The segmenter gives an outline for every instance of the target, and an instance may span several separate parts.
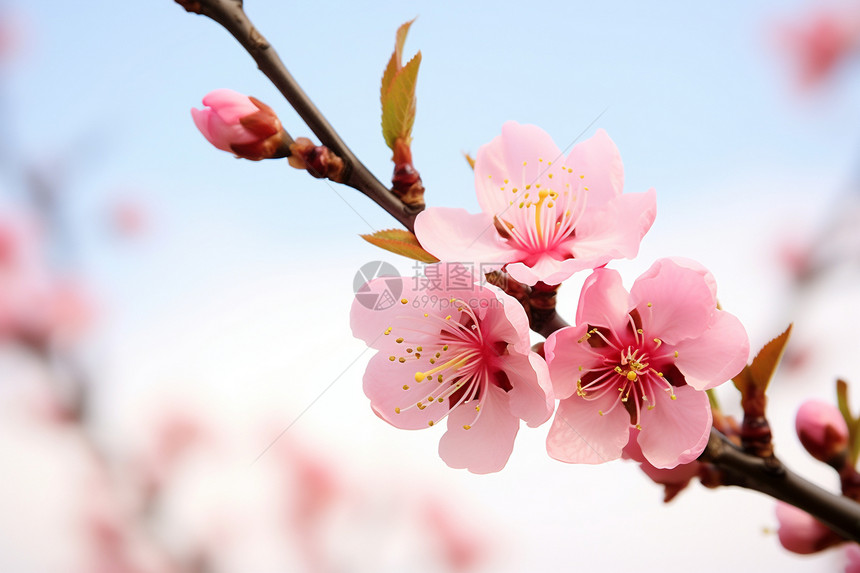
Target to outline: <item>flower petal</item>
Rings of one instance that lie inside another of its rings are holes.
[[[258,109],[247,96],[233,90],[223,88],[214,90],[206,95],[202,101],[204,105],[210,107],[218,115],[220,119],[229,124],[237,124],[240,118],[258,111]]]
[[[363,388],[366,396],[370,399],[373,410],[380,418],[401,429],[421,429],[429,427],[429,421],[438,422],[450,408],[447,400],[441,403],[435,401],[421,410],[415,405],[420,401],[426,403],[428,391],[437,390],[426,383],[416,383],[414,377],[415,369],[395,361],[390,361],[384,352],[378,352],[369,362],[363,380]],[[408,386],[408,390],[403,389],[404,385]],[[395,410],[399,408],[400,414]]]
[[[710,323],[711,316],[716,310],[716,302],[707,283],[701,274],[692,269],[680,266],[671,260],[663,258],[658,260],[643,274],[636,280],[631,290],[631,295],[642,320],[643,329],[650,336],[658,337],[666,343],[675,344],[684,339],[700,336]]]
[[[576,235],[570,242],[570,248],[575,258],[597,257],[603,254],[610,254],[612,258],[632,258],[636,256],[642,239],[654,222],[656,215],[656,193],[653,188],[644,193],[626,193],[615,198],[607,203],[604,208],[584,217],[576,229]]]
[[[570,258],[563,260],[554,259],[550,254],[543,254],[534,265],[529,266],[522,262],[509,263],[505,270],[516,280],[530,286],[540,281],[550,285],[558,284],[571,277],[574,273],[584,270],[590,270],[605,264],[611,260],[611,256],[604,254],[591,258]]]
[[[531,427],[536,427],[547,421],[552,414],[554,407],[554,402],[548,369],[545,361],[533,351],[526,354],[512,354],[504,357],[502,367],[512,387],[508,394],[510,411],[514,416],[523,420]]]
[[[747,363],[750,348],[748,336],[741,322],[732,314],[718,310],[714,314],[708,327],[701,335],[695,338],[682,340],[674,347],[679,354],[674,363],[684,375],[688,385],[698,390],[707,390],[725,382],[739,373]]]
[[[633,307],[629,294],[623,286],[620,274],[616,270],[604,269],[596,269],[585,281],[581,292],[576,315],[576,324],[581,325],[586,325],[606,327],[613,333],[621,333],[627,328],[629,320],[629,312]]]
[[[522,125],[511,121],[505,123],[502,128],[502,134],[478,150],[475,165],[475,178],[477,197],[483,211],[488,214],[493,215],[501,213],[509,207],[513,188],[524,190],[525,186],[543,182],[546,177],[547,162],[553,161],[560,155],[560,151],[552,139],[546,132],[534,125]]]
[[[451,468],[464,468],[473,473],[482,474],[496,472],[504,467],[512,452],[514,440],[519,429],[519,420],[509,412],[507,395],[500,387],[488,386],[480,415],[476,422],[475,402],[465,403],[454,409],[448,416],[448,429],[439,441],[439,455]],[[465,430],[464,425],[470,425],[471,429]]]
[[[522,255],[501,237],[495,228],[492,216],[485,213],[471,214],[460,208],[440,208],[427,208],[417,216],[415,223],[415,233],[423,248],[443,261],[449,261],[472,265],[476,274],[497,269],[506,263],[516,259]]]
[[[576,145],[571,151],[565,164],[573,169],[575,175],[584,175],[583,182],[588,189],[589,210],[602,208],[605,204],[618,195],[622,193],[624,181],[624,172],[620,154],[616,146],[604,129],[598,129],[594,136]]]
[[[604,358],[586,343],[579,343],[585,336],[587,329],[587,324],[582,324],[575,327],[565,327],[551,334],[547,339],[544,345],[544,352],[548,365],[553,388],[553,392],[556,399],[564,399],[570,397],[577,390],[577,382],[584,373],[604,363]]]
[[[522,305],[514,298],[493,285],[483,285],[475,288],[481,288],[480,293],[488,293],[494,295],[492,299],[488,298],[479,300],[479,307],[483,306],[486,299],[486,307],[478,310],[483,310],[483,314],[479,315],[481,319],[481,327],[482,336],[491,344],[498,341],[502,341],[512,345],[515,351],[524,354],[528,352],[531,346],[529,320]]]
[[[573,463],[598,464],[620,458],[624,447],[629,438],[630,418],[627,410],[619,405],[609,411],[618,397],[616,392],[607,392],[603,397],[593,400],[586,400],[578,396],[573,396],[560,402],[547,438],[547,452],[553,458],[564,462]],[[609,412],[601,416],[599,411]]]
[[[707,395],[688,386],[674,387],[676,399],[672,400],[668,392],[655,388],[649,399],[653,400],[653,408],[643,410],[640,419],[641,430],[638,436],[638,443],[646,460],[656,468],[673,468],[680,464],[691,462],[699,456],[707,444],[712,423],[712,416]]]

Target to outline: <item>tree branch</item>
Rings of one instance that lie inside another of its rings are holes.
[[[207,16],[225,28],[254,59],[258,67],[273,83],[321,142],[343,160],[345,165],[343,183],[358,190],[378,204],[409,230],[414,231],[414,218],[423,209],[423,205],[407,206],[371,173],[357,158],[291,75],[276,52],[252,23],[243,10],[241,0],[175,0],[188,11]]]
[[[847,539],[860,543],[860,505],[846,497],[831,493],[802,478],[788,469],[774,457],[762,458],[745,453],[729,441],[723,434],[712,428],[708,445],[699,460],[712,464],[725,472],[730,480],[729,484],[755,490],[792,505],[809,513],[837,533]]]

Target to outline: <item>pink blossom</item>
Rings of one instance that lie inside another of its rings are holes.
[[[243,158],[254,160],[285,156],[282,146],[287,138],[277,117],[271,108],[256,99],[228,89],[219,89],[211,92],[203,98],[203,104],[207,107],[202,110],[192,108],[191,113],[196,126],[208,141],[218,149],[234,153]]]
[[[797,413],[796,420],[796,432],[805,449],[819,461],[829,462],[846,453],[849,441],[848,428],[844,419],[836,407],[828,403],[817,400],[808,400],[802,404]]]
[[[803,21],[795,24],[784,25],[780,31],[780,41],[796,68],[799,83],[806,88],[820,83],[828,77],[838,65],[848,57],[860,45],[860,13],[856,9],[848,10],[820,9],[816,12],[804,15]]]
[[[352,305],[351,322],[354,335],[379,351],[370,361],[364,377],[364,390],[378,416],[398,428],[417,429],[433,426],[447,417],[447,430],[439,444],[440,457],[452,468],[465,468],[474,473],[490,473],[502,469],[510,456],[521,419],[532,427],[543,424],[551,415],[553,404],[547,367],[542,358],[530,349],[528,320],[522,305],[496,287],[468,284],[455,289],[416,284],[414,280],[387,277],[375,279],[366,285],[365,292],[401,291],[395,303],[387,308],[375,310],[358,299]],[[445,284],[459,271],[466,272],[460,265],[444,265],[447,269]]]
[[[854,543],[846,544],[845,551],[846,564],[845,573],[860,573],[860,545]]]
[[[576,145],[566,158],[545,131],[535,126],[508,122],[503,126],[501,135],[479,149],[475,164],[476,192],[483,213],[473,214],[457,208],[429,208],[416,218],[415,231],[423,247],[441,260],[481,263],[483,271],[507,265],[506,270],[517,281],[532,285],[539,281],[557,285],[579,270],[596,268],[615,258],[632,258],[637,254],[640,241],[655,220],[656,195],[653,189],[639,194],[622,194],[624,174],[619,151],[604,130],[598,130],[593,137]]]
[[[748,360],[749,344],[746,332],[735,316],[717,309],[716,286],[712,275],[696,262],[680,259],[661,259],[636,280],[629,294],[622,285],[620,276],[615,270],[597,269],[586,279],[579,301],[575,327],[568,327],[551,334],[544,347],[555,394],[561,401],[547,439],[549,455],[564,462],[596,464],[619,458],[632,435],[646,460],[656,468],[671,468],[697,459],[707,443],[713,419],[705,390],[717,386],[738,373]]]
[[[776,508],[776,515],[779,522],[778,534],[779,540],[785,549],[800,554],[809,554],[818,552],[844,541],[839,536],[809,514],[802,510],[782,502],[778,502]]]

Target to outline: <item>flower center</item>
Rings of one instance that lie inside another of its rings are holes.
[[[573,234],[574,228],[585,209],[585,193],[582,200],[577,200],[577,189],[588,191],[588,187],[582,187],[583,176],[572,176],[573,170],[564,166],[554,168],[551,162],[538,159],[540,173],[530,181],[525,174],[528,163],[524,161],[519,186],[513,185],[506,178],[498,190],[505,195],[507,206],[496,214],[496,227],[501,236],[515,243],[522,250],[535,255],[556,249],[566,239]],[[571,254],[558,254],[563,257]]]
[[[463,426],[468,430],[479,419],[486,394],[486,386],[492,382],[495,359],[503,350],[488,343],[481,330],[477,316],[464,300],[453,298],[444,301],[456,309],[453,313],[444,317],[437,314],[425,313],[415,319],[415,327],[402,329],[407,336],[423,339],[421,344],[410,344],[405,337],[397,337],[394,342],[404,345],[405,355],[390,354],[389,360],[401,364],[412,371],[411,381],[401,386],[405,394],[403,405],[395,408],[396,415],[414,408],[422,411],[431,406],[448,402],[449,407],[427,422],[429,426],[433,426],[446,417],[449,412],[462,404],[474,402],[476,414],[471,423]],[[385,333],[390,336],[395,333],[390,327]]]
[[[660,391],[667,392],[672,400],[676,399],[673,385],[666,378],[663,372],[653,367],[652,363],[665,366],[669,355],[657,350],[664,344],[660,338],[647,339],[635,318],[631,315],[626,333],[620,335],[598,327],[592,328],[578,342],[587,342],[592,349],[603,357],[603,364],[585,373],[577,383],[577,395],[587,400],[594,400],[605,397],[608,392],[618,391],[618,398],[607,411],[597,411],[601,415],[608,414],[620,404],[626,409],[630,415],[632,425],[640,429],[641,412],[643,407],[649,410],[655,407],[654,393]],[[621,343],[621,336],[632,335],[627,344]]]

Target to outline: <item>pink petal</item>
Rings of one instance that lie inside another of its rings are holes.
[[[488,307],[481,318],[481,330],[483,336],[491,342],[502,341],[512,345],[513,350],[522,354],[528,353],[531,346],[529,321],[524,309],[519,302],[496,287],[491,285],[483,285],[481,292],[494,293],[493,299],[488,301]]]
[[[510,382],[512,387],[508,393],[509,405],[512,415],[523,420],[531,427],[536,427],[547,421],[552,414],[554,406],[554,401],[551,386],[549,372],[545,361],[534,352],[530,352],[526,355],[512,354],[504,357],[502,367]]]
[[[473,266],[477,277],[480,273],[500,268],[504,264],[521,256],[519,252],[508,244],[495,229],[492,216],[485,213],[471,214],[463,209],[455,208],[429,208],[419,214],[415,222],[415,233],[423,248],[443,261],[454,261]]]
[[[711,410],[706,393],[695,390],[688,386],[674,387],[676,399],[672,400],[666,391],[656,389],[648,398],[653,400],[654,408],[642,410],[640,422],[641,428],[638,438],[638,443],[646,460],[656,468],[673,468],[677,465],[694,461],[701,453],[707,444],[712,424]]]
[[[654,222],[656,215],[656,192],[651,189],[644,193],[627,193],[619,196],[608,202],[604,208],[583,219],[576,229],[576,235],[570,242],[573,255],[579,258],[597,257],[603,254],[610,254],[612,258],[632,258],[636,256],[642,239]]]
[[[517,187],[524,189],[525,185],[539,183],[546,177],[545,173],[547,162],[559,159],[560,151],[547,133],[534,125],[523,125],[510,121],[503,125],[502,134],[478,150],[475,166],[475,177],[477,197],[483,211],[492,215],[501,213],[508,208],[511,193],[508,189],[504,191],[499,188],[504,185],[505,178],[509,180],[508,188]]]
[[[558,408],[547,438],[547,452],[552,458],[569,463],[598,464],[620,458],[624,447],[629,438],[630,417],[626,409],[619,405],[610,411],[614,402],[618,400],[617,392],[608,392],[603,397],[593,400],[588,400],[575,396],[560,401]],[[609,412],[601,416],[599,411]]]
[[[428,384],[416,383],[414,377],[415,369],[406,364],[389,361],[387,354],[379,351],[369,362],[363,380],[363,388],[366,396],[370,399],[373,410],[380,418],[401,429],[421,429],[429,427],[429,421],[439,422],[449,409],[449,402],[434,402],[422,410],[416,407],[417,402],[426,400],[428,392]],[[408,390],[403,389],[404,385],[410,386]],[[400,408],[400,413],[396,413],[396,408]]]
[[[668,259],[659,259],[643,274],[636,280],[631,290],[631,295],[642,320],[643,328],[649,337],[658,337],[665,342],[673,345],[684,339],[700,336],[710,323],[711,316],[716,310],[716,302],[706,281],[698,272],[681,266]]]
[[[785,549],[800,554],[812,554],[823,550],[842,541],[837,535],[811,515],[800,509],[783,502],[777,502],[776,509],[776,515],[779,522],[778,534],[780,542]]]
[[[712,273],[709,270],[696,260],[684,257],[672,256],[674,257],[667,257],[667,259],[682,267],[690,269],[695,271],[701,275],[710,289],[715,301],[717,300],[717,287],[716,280]]]
[[[602,364],[604,360],[603,356],[594,351],[586,342],[578,343],[584,337],[588,327],[587,323],[572,327],[565,327],[551,334],[547,339],[544,345],[544,352],[548,365],[555,399],[564,399],[573,395],[577,388],[577,381],[582,378],[583,373],[593,369]]]
[[[208,108],[201,110],[193,108],[192,107],[191,112],[194,123],[203,136],[213,145],[217,147],[219,142],[217,142],[213,139],[209,129],[209,118],[213,112]]]
[[[230,89],[218,89],[212,91],[203,98],[203,104],[209,107],[225,122],[229,124],[237,124],[240,118],[258,111],[258,109],[249,98],[245,95]]]
[[[454,409],[448,416],[448,429],[441,439],[439,445],[439,456],[452,468],[464,468],[473,473],[484,474],[499,471],[505,466],[512,452],[514,440],[519,429],[519,419],[512,415],[508,408],[508,396],[502,389],[490,385],[485,396],[480,417],[475,421],[477,413],[474,406],[475,402],[466,403]],[[471,425],[469,430],[464,430],[464,425]]]
[[[684,375],[688,385],[698,390],[707,390],[725,382],[739,373],[746,364],[749,357],[749,341],[744,327],[736,317],[729,313],[715,310],[708,327],[701,335],[695,338],[682,340],[674,347],[679,354],[674,363]]]
[[[574,170],[574,175],[584,175],[583,182],[588,189],[589,209],[599,209],[613,198],[622,193],[624,181],[624,172],[620,154],[615,144],[603,129],[598,129],[594,136],[576,145],[569,154],[566,164]]]
[[[416,289],[416,281],[403,277],[379,277],[369,282],[357,293],[350,312],[350,324],[354,336],[366,342],[370,347],[389,351],[397,347],[396,339],[403,335],[401,328],[408,329],[409,342],[418,343],[438,339],[438,332],[423,334],[414,332],[415,320],[420,321],[425,313],[441,316],[445,316],[445,308],[423,304],[423,297],[428,296],[426,292]],[[437,299],[444,299],[446,293],[441,291],[437,294]]]
[[[554,259],[550,254],[543,254],[533,266],[529,266],[521,262],[511,263],[505,268],[511,277],[518,281],[528,285],[533,285],[539,281],[552,285],[559,284],[580,270],[590,270],[607,263],[613,257],[606,255],[602,255],[592,258],[570,258],[563,260]]]
[[[582,288],[576,314],[576,324],[581,325],[586,325],[606,327],[613,333],[620,333],[625,331],[629,323],[629,313],[633,306],[628,293],[623,286],[620,274],[616,270],[602,269],[597,269],[586,279]]]

